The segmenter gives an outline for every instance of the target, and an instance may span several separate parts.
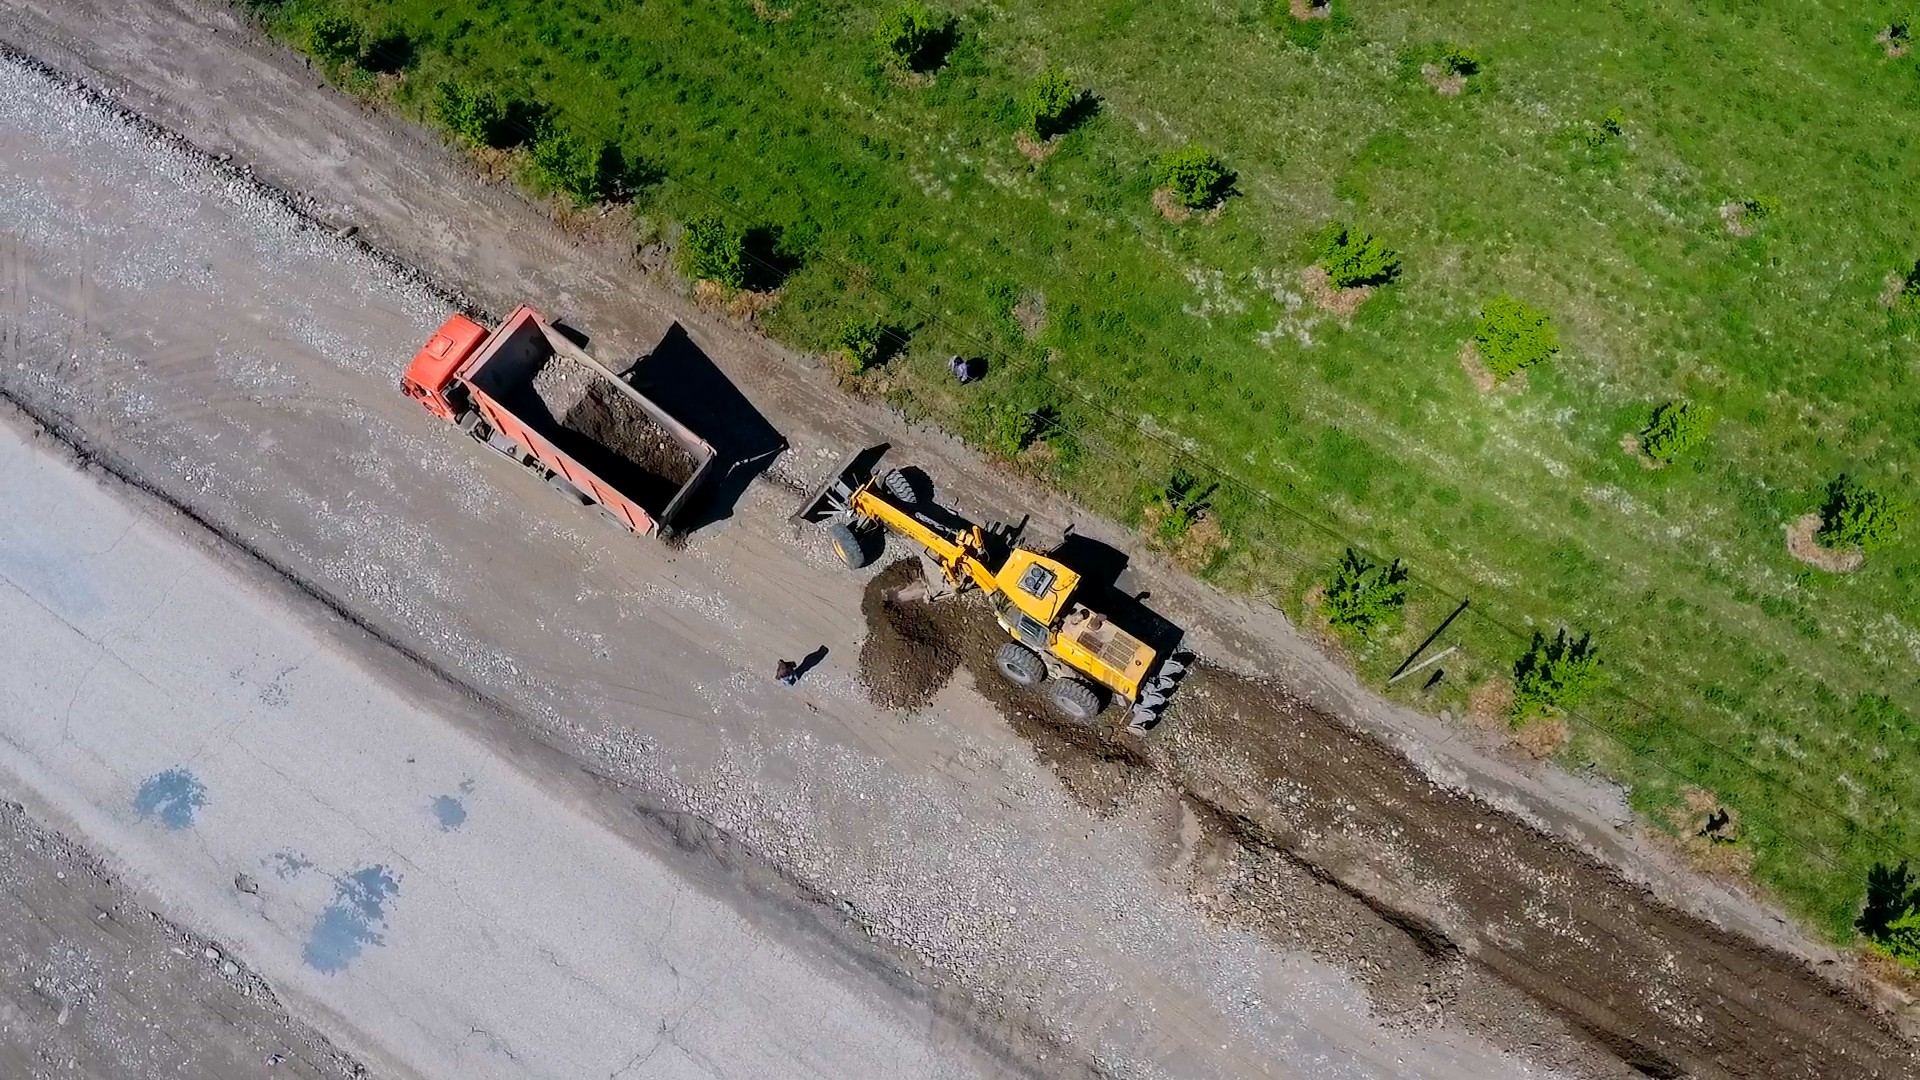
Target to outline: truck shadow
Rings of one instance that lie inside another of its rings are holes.
[[[729,518],[746,488],[788,447],[788,442],[676,321],[651,351],[618,373],[635,388],[712,445],[717,457],[715,479],[685,510],[678,527],[686,533]]]

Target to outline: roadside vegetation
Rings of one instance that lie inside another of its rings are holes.
[[[1002,460],[1140,527],[1151,543],[1208,577],[1303,615],[1349,548],[1405,559],[1393,618],[1369,616],[1360,672],[1380,682],[1464,595],[1474,602],[1446,638],[1463,646],[1436,687],[1412,679],[1393,690],[1436,710],[1498,683],[1518,708],[1564,713],[1573,737],[1561,755],[1619,778],[1651,822],[1702,789],[1738,812],[1753,874],[1837,938],[1855,933],[1871,867],[1920,856],[1920,681],[1920,541],[1902,523],[1920,452],[1920,218],[1904,191],[1920,153],[1920,63],[1886,36],[1891,9],[1811,20],[1785,9],[1519,3],[1254,6],[811,3],[805,1],[253,0],[263,19],[350,89],[432,122],[563,203],[614,203],[679,242],[684,274],[769,294],[757,322],[792,345],[845,357],[848,376],[909,414],[950,425]],[[1856,563],[1817,564],[1792,551],[1790,527],[1814,514],[1808,544],[1855,546]],[[980,381],[954,386],[945,358],[988,352]],[[781,272],[761,275],[752,236],[783,236]],[[1380,285],[1362,305],[1324,295]]]

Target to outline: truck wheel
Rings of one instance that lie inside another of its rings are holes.
[[[1014,642],[1008,642],[999,647],[995,659],[996,666],[1002,675],[1011,682],[1024,687],[1036,686],[1045,680],[1047,674],[1046,667],[1041,657],[1026,647]]]
[[[849,569],[858,570],[868,565],[877,554],[876,546],[870,535],[843,522],[829,522],[826,529],[831,546],[838,557]]]
[[[881,483],[888,495],[901,505],[910,507],[918,504],[923,500],[912,479],[900,469],[893,469],[883,475]]]
[[[1078,723],[1087,723],[1093,721],[1100,711],[1100,701],[1095,691],[1085,683],[1075,679],[1063,679],[1054,683],[1048,692],[1049,700],[1056,710],[1068,719]]]

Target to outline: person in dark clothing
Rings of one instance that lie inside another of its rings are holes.
[[[776,667],[776,679],[784,685],[789,686],[795,685],[799,678],[799,668],[792,660],[780,659]]]

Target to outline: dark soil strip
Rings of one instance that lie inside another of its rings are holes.
[[[1783,1080],[1886,1080],[1920,1076],[1920,1059],[1864,1001],[1804,965],[1661,902],[1605,864],[1467,796],[1435,785],[1398,754],[1298,702],[1281,688],[1203,666],[1188,678],[1158,736],[1143,744],[1114,727],[1083,728],[1057,723],[1037,696],[1009,685],[992,669],[991,656],[1004,637],[971,596],[929,605],[891,595],[919,573],[908,561],[888,569],[867,590],[869,647],[862,652],[861,677],[880,705],[928,701],[961,665],[1078,798],[1098,809],[1162,783],[1186,799],[1205,827],[1229,845],[1201,903],[1210,911],[1265,933],[1283,947],[1341,954],[1320,931],[1336,929],[1383,1010],[1513,1032],[1526,1022],[1489,1015],[1491,1002],[1530,1003],[1639,1076]]]

